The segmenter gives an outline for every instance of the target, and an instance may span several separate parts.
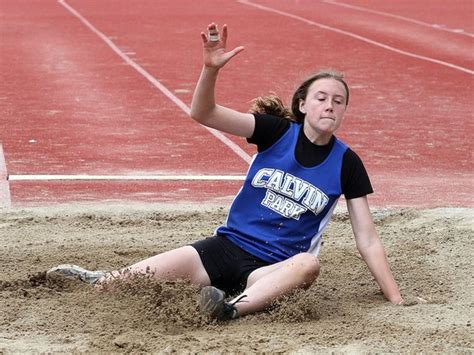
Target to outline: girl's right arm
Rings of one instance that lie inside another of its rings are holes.
[[[215,87],[219,70],[233,57],[244,49],[243,47],[237,47],[231,51],[226,52],[227,26],[223,25],[222,36],[218,41],[210,41],[204,32],[200,34],[203,41],[203,49],[204,65],[193,96],[191,111],[191,117],[203,125],[238,136],[250,138],[254,132],[255,122],[253,115],[248,113],[242,113],[223,106],[215,104]],[[213,23],[208,26],[208,33],[217,33],[217,26]]]

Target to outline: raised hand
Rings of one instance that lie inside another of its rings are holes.
[[[203,61],[205,66],[211,68],[220,69],[232,58],[243,50],[244,50],[244,46],[239,46],[230,51],[226,51],[226,43],[228,35],[227,25],[223,25],[222,30],[222,35],[220,35],[217,25],[214,23],[210,23],[207,28],[207,34],[201,31],[201,36],[203,43]]]

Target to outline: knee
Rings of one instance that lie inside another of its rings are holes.
[[[319,276],[320,266],[319,260],[316,256],[309,253],[301,253],[292,257],[292,266],[294,269],[295,273],[300,280],[303,287],[309,287],[317,278]]]

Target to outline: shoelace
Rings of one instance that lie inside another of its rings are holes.
[[[245,295],[242,295],[235,300],[234,302],[230,303],[228,303],[232,306],[233,306],[239,302],[241,302],[242,299],[247,297],[247,295],[243,294]]]
[[[242,302],[242,299],[248,296],[246,295],[242,295],[235,300],[236,301],[230,302],[226,302],[224,306],[226,310],[227,316],[228,317],[227,320],[232,319],[239,318],[239,314],[236,308],[235,309],[235,304]]]

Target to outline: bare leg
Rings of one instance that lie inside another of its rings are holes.
[[[114,278],[123,278],[132,275],[152,273],[157,279],[166,280],[175,280],[180,279],[189,280],[191,283],[200,287],[210,285],[210,279],[202,263],[198,253],[192,246],[185,246],[180,248],[159,254],[139,262],[121,270],[113,271],[107,276],[97,282],[99,287],[108,281]]]
[[[242,294],[248,296],[241,301],[235,304],[240,316],[258,311],[263,309],[270,305],[272,301],[294,289],[301,288],[307,288],[315,281],[319,274],[319,261],[317,257],[308,253],[301,253],[287,260],[275,264],[260,268],[251,273],[248,278],[247,287]]]

